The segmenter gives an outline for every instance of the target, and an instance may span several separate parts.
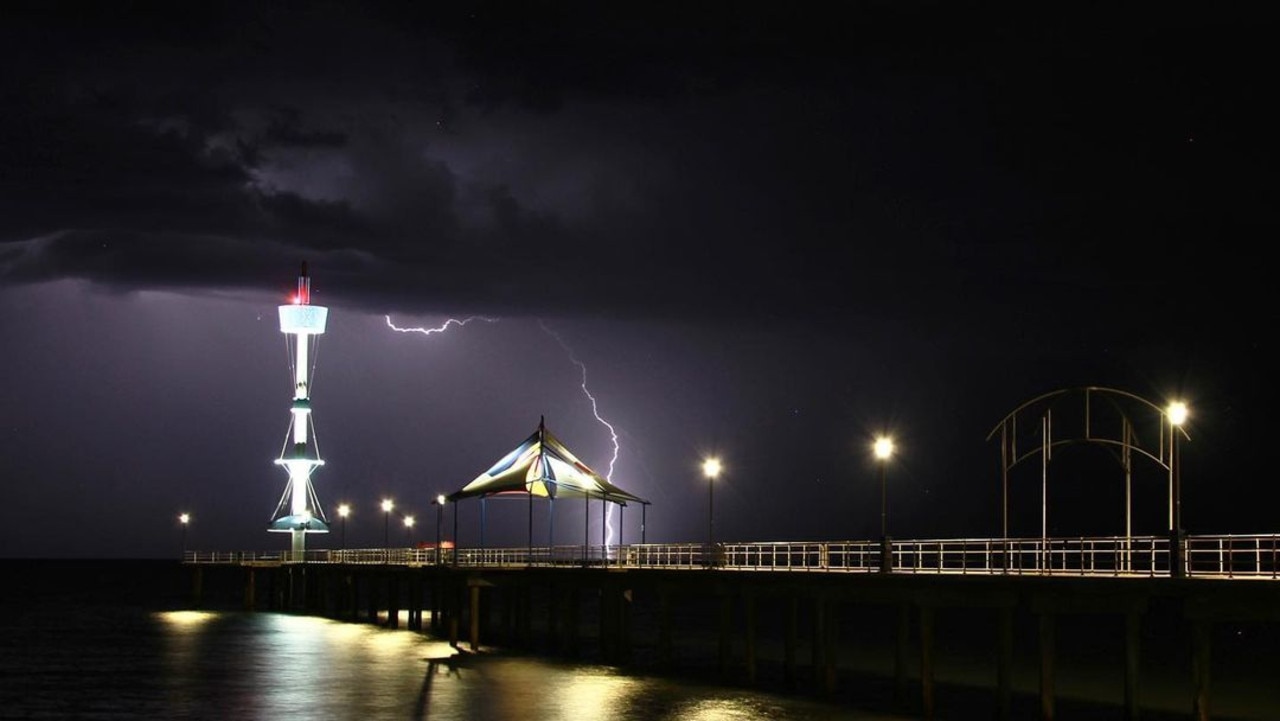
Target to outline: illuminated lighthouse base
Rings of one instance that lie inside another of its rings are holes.
[[[328,533],[329,527],[311,483],[311,476],[315,469],[324,464],[319,455],[312,424],[309,391],[309,364],[316,338],[324,333],[327,320],[327,308],[310,304],[310,282],[305,263],[298,279],[298,291],[291,304],[279,307],[280,326],[290,347],[290,357],[293,364],[294,388],[290,426],[280,457],[274,462],[287,470],[289,479],[268,527],[269,532],[287,532],[291,534],[291,551],[300,556],[305,550],[305,536],[309,533]]]
[[[323,463],[321,459],[289,458],[282,457],[274,462],[285,467],[289,475],[289,481],[268,527],[269,532],[288,532],[292,534],[291,550],[296,553],[305,552],[305,533],[326,533],[330,530],[327,521],[324,517],[310,479],[311,472]]]

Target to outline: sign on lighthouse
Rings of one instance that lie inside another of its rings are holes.
[[[313,471],[323,464],[316,443],[310,403],[310,373],[318,337],[325,332],[328,308],[310,304],[310,278],[304,261],[298,281],[297,291],[290,304],[279,306],[280,327],[289,347],[294,386],[290,425],[280,457],[274,462],[287,470],[289,480],[267,530],[271,532],[288,532],[292,534],[291,552],[301,555],[305,550],[305,534],[310,533],[328,533],[328,522],[318,501],[311,480]]]

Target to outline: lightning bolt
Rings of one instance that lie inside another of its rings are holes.
[[[593,415],[597,421],[607,428],[610,434],[613,450],[605,478],[610,481],[620,450],[618,435],[613,425],[603,418],[599,413],[597,400],[587,387],[587,369],[585,363],[578,359],[572,348],[566,344],[562,337],[539,319],[539,326],[548,334],[553,337],[567,354],[571,362],[579,368],[581,375],[580,387],[584,394],[590,402]],[[606,506],[606,548],[613,534],[612,519],[613,506]]]
[[[573,349],[565,342],[561,336],[539,319],[539,326],[558,343],[568,356],[569,360],[578,367],[581,375],[580,388],[590,402],[594,418],[609,431],[613,449],[605,478],[610,481],[620,452],[619,438],[613,425],[600,415],[597,400],[587,386],[587,367],[576,355]],[[482,316],[470,316],[462,319],[450,318],[437,327],[399,327],[393,324],[390,315],[385,315],[385,320],[388,327],[396,332],[429,335],[441,333],[454,325],[461,327],[475,320],[479,320],[489,323],[498,322],[499,319]],[[606,547],[613,535],[613,506],[606,506]]]
[[[481,316],[471,316],[464,319],[449,318],[439,326],[430,328],[422,327],[404,328],[398,327],[392,323],[390,316],[386,314],[385,319],[388,327],[397,332],[406,333],[420,333],[424,335],[430,335],[443,332],[451,325],[463,326],[475,320],[481,320],[490,323],[498,322],[498,319]]]

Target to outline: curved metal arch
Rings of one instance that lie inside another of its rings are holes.
[[[1000,436],[1002,487],[1002,530],[1004,537],[1008,538],[1008,498],[1009,470],[1031,458],[1040,455],[1042,463],[1042,536],[1047,532],[1047,508],[1046,504],[1048,463],[1055,448],[1082,443],[1098,444],[1119,450],[1119,462],[1125,473],[1126,497],[1125,504],[1126,536],[1131,535],[1131,477],[1133,452],[1146,457],[1169,474],[1169,515],[1171,532],[1177,523],[1175,519],[1176,428],[1189,440],[1187,430],[1171,423],[1166,409],[1131,392],[1099,386],[1083,386],[1060,389],[1042,394],[1022,403],[998,422],[987,435],[986,441]],[[1054,440],[1052,420],[1057,398],[1083,397],[1082,436]],[[1138,440],[1137,427],[1121,399],[1135,402],[1153,413],[1158,426],[1158,442],[1154,449],[1144,445]],[[1119,438],[1095,433],[1092,399],[1096,394],[1114,413],[1119,423]],[[1019,421],[1032,409],[1042,409],[1037,418],[1040,426],[1038,445],[1022,453],[1018,453]]]
[[[1092,443],[1116,446],[1130,452],[1135,451],[1167,470],[1170,459],[1166,455],[1163,432],[1159,435],[1161,444],[1155,452],[1129,440],[1135,426],[1123,408],[1107,395],[1102,395],[1104,399],[1116,413],[1121,422],[1122,438],[1116,439],[1092,435],[1092,415],[1088,400],[1096,393],[1119,395],[1144,404],[1162,418],[1162,427],[1166,411],[1148,401],[1128,392],[1094,386],[1087,386],[1073,389],[1065,389],[1042,395],[1021,405],[1006,417],[987,436],[988,442],[1007,422],[1015,424],[1018,413],[1049,398],[1073,392],[1083,392],[1086,399],[1084,437],[1050,441],[1035,447],[1019,455],[1016,448],[1016,437],[1010,438],[1012,455],[1004,468],[1011,469],[1026,460],[1047,451],[1051,455],[1054,448],[1081,443]]]

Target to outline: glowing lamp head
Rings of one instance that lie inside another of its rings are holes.
[[[713,480],[716,479],[723,469],[720,460],[713,457],[707,459],[703,463],[702,468],[704,475],[708,478]]]
[[[1181,426],[1187,420],[1189,413],[1188,407],[1184,402],[1178,401],[1174,401],[1168,406],[1167,413],[1170,423],[1175,426]]]
[[[382,502],[381,507],[384,512],[388,513],[392,511],[394,507],[394,502],[390,499],[384,499]]]
[[[177,517],[181,524],[186,525],[190,522],[190,513],[182,513]]]
[[[404,519],[404,523],[405,527],[410,529],[414,526],[415,520],[413,516],[406,516]]]
[[[351,509],[349,505],[344,503],[339,505],[337,510],[339,517],[345,518],[349,516]]]
[[[873,451],[877,459],[884,461],[888,460],[893,455],[894,449],[894,444],[891,438],[885,437],[878,437],[874,442],[873,447]]]
[[[443,494],[438,494],[435,500],[436,505],[442,506],[446,504],[447,500]]]

